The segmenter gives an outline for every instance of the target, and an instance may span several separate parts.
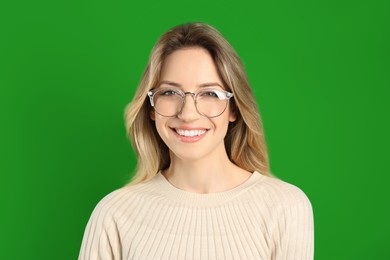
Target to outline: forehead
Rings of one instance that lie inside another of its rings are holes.
[[[222,82],[219,76],[217,68],[211,56],[208,51],[202,48],[198,47],[192,47],[194,48],[189,48],[178,50],[174,52],[167,56],[163,63],[163,64],[160,76],[160,81],[170,81],[175,82],[181,85],[198,85],[202,84],[206,82],[219,82],[222,86]]]

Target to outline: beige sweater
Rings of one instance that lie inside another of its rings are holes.
[[[313,218],[311,204],[303,192],[296,187],[275,178],[267,177],[255,171],[250,178],[238,187],[224,192],[207,194],[199,194],[186,192],[173,187],[160,172],[148,182],[122,188],[106,196],[96,207],[86,227],[80,252],[79,259],[218,259],[293,259],[300,260],[313,259]]]

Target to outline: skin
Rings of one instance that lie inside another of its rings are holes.
[[[227,155],[224,142],[229,122],[236,121],[236,114],[228,107],[220,116],[213,118],[204,117],[198,113],[191,95],[186,95],[186,102],[181,113],[174,117],[164,117],[152,111],[150,116],[155,122],[157,131],[170,150],[171,164],[163,173],[164,177],[174,186],[185,191],[197,193],[212,193],[225,191],[233,188],[243,183],[250,177],[251,173],[240,168],[231,162]],[[225,90],[212,58],[206,50],[198,47],[193,47],[175,51],[165,59],[160,76],[160,87],[169,87],[173,85],[185,91],[195,92],[206,85],[211,85]],[[178,135],[175,129],[190,129],[207,130],[204,135],[191,141]]]

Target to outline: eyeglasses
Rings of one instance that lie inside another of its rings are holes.
[[[233,95],[233,93],[218,89],[208,88],[203,88],[196,92],[185,92],[180,89],[174,88],[158,88],[147,92],[150,99],[151,106],[154,107],[155,111],[159,114],[166,117],[172,117],[181,113],[185,103],[185,98],[187,94],[192,95],[194,100],[196,109],[198,113],[206,117],[211,118],[219,116],[225,111],[229,100]]]

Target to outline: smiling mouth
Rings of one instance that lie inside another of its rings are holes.
[[[206,129],[196,130],[189,130],[177,129],[173,129],[178,135],[186,137],[193,137],[202,135],[208,131]]]

